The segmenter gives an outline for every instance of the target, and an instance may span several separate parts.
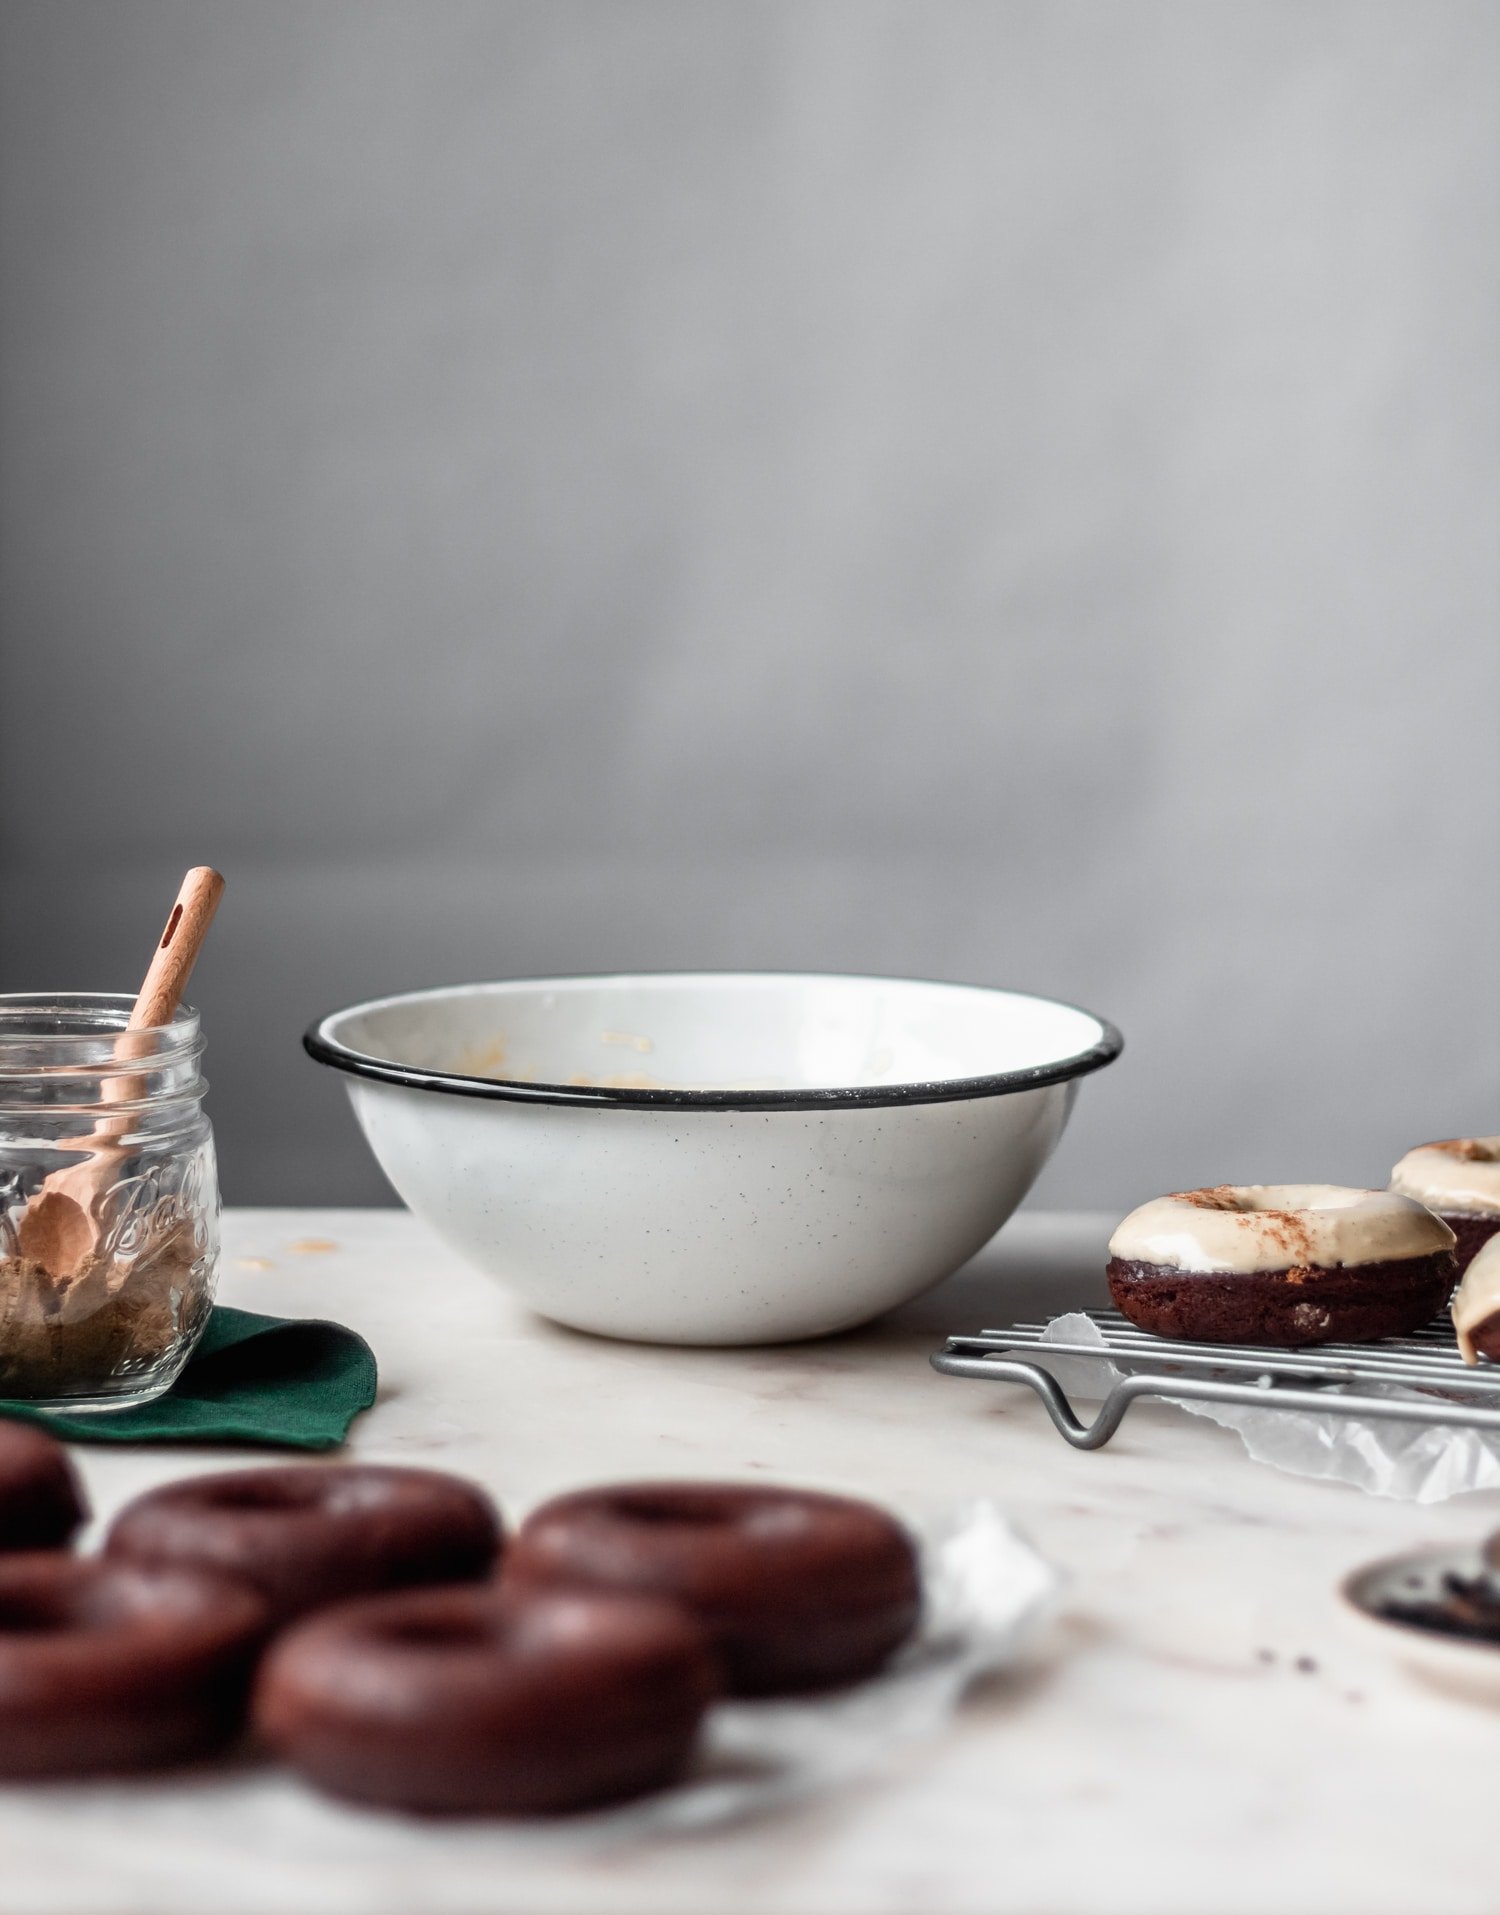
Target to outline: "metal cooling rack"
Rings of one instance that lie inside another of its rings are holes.
[[[1077,1449],[1095,1449],[1110,1441],[1132,1403],[1141,1398],[1188,1399],[1439,1425],[1458,1425],[1500,1432],[1500,1367],[1471,1368],[1463,1362],[1446,1315],[1412,1337],[1361,1344],[1327,1344],[1296,1351],[1169,1340],[1137,1329],[1114,1309],[1082,1311],[1102,1334],[1103,1344],[1042,1340],[1045,1323],[1025,1323],[968,1337],[953,1337],[930,1360],[946,1376],[1026,1384],[1041,1398],[1059,1432]],[[1028,1350],[1048,1357],[1106,1357],[1121,1373],[1090,1422],[1083,1421],[1055,1377]],[[1371,1385],[1395,1386],[1421,1395],[1392,1397],[1369,1394]]]

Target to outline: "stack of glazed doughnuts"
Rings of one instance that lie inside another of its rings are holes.
[[[1409,1335],[1429,1324],[1450,1300],[1461,1350],[1470,1364],[1482,1356],[1500,1358],[1500,1138],[1462,1138],[1419,1146],[1399,1161],[1386,1191],[1318,1185],[1223,1185],[1175,1193],[1143,1204],[1124,1219],[1110,1239],[1107,1278],[1115,1307],[1139,1328],[1173,1339],[1286,1347]]]
[[[808,1491],[706,1484],[633,1484],[563,1496],[537,1510],[507,1547],[496,1507],[476,1486],[437,1472],[358,1465],[251,1469],[171,1483],[125,1507],[92,1558],[67,1553],[89,1511],[63,1448],[32,1427],[0,1422],[0,1778],[117,1773],[199,1758],[227,1746],[249,1722],[261,1743],[315,1785],[344,1798],[420,1813],[550,1814],[615,1802],[674,1781],[690,1762],[706,1711],[719,1696],[803,1693],[872,1676],[915,1630],[921,1602],[916,1552],[904,1528],[871,1504]]]

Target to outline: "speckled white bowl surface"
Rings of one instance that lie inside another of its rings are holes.
[[[458,1251],[553,1320],[612,1337],[698,1344],[741,1344],[806,1338],[853,1326],[915,1295],[960,1267],[1008,1218],[1059,1141],[1081,1077],[1118,1055],[1120,1036],[1091,1012],[1021,993],[909,980],[776,974],[668,974],[518,981],[421,992],[351,1007],[316,1024],[304,1040],[312,1056],[343,1071],[365,1137],[400,1197]]]

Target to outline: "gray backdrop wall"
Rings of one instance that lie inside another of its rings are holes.
[[[923,4],[173,0],[10,0],[4,11],[0,363],[0,983],[132,987],[182,866],[216,861],[232,883],[200,980],[227,1194],[238,1201],[381,1200],[339,1093],[297,1049],[311,1015],[372,992],[475,976],[634,966],[832,966],[1013,982],[1090,1003],[1124,1026],[1128,1058],[1090,1088],[1037,1201],[1122,1207],[1159,1188],[1226,1178],[1379,1179],[1409,1141],[1499,1124],[1500,788],[1500,12],[1488,0]]]

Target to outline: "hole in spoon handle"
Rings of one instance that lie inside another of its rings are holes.
[[[224,889],[224,879],[211,867],[195,867],[186,874],[132,1011],[128,1028],[135,1031],[168,1023],[175,1014]]]

